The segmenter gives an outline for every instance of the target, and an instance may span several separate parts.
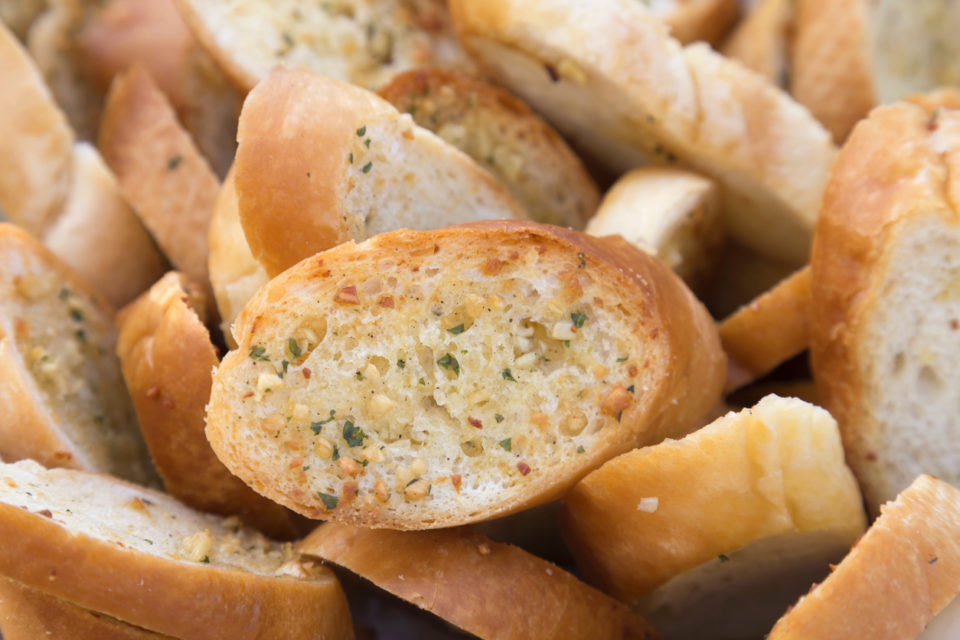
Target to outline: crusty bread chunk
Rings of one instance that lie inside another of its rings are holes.
[[[438,66],[470,71],[474,65],[460,47],[450,25],[449,14],[444,0],[347,0],[319,3],[308,0],[177,0],[185,19],[222,68],[242,90],[249,91],[276,66],[306,69],[371,89],[381,86],[396,73],[421,66]]]
[[[230,470],[261,493],[307,516],[399,529],[437,528],[491,518],[555,499],[585,473],[629,448],[686,432],[718,399],[725,368],[715,329],[704,309],[669,269],[616,236],[598,239],[573,231],[527,222],[493,221],[432,231],[398,231],[377,236],[361,244],[347,243],[304,261],[272,280],[247,305],[233,326],[238,349],[227,354],[216,373],[207,416],[207,435],[216,453]]]
[[[0,632],[5,640],[34,640],[41,638],[52,640],[160,640],[169,637],[131,625],[105,615],[78,607],[59,598],[9,579],[0,577]]]
[[[796,0],[763,0],[752,8],[721,48],[722,53],[765,77],[774,85],[784,89],[789,87],[791,60],[791,45],[794,22],[794,9]]]
[[[612,638],[638,640],[653,640],[659,637],[653,629],[624,605],[581,582],[567,572],[512,545],[494,542],[468,528],[413,532],[366,529],[338,523],[327,523],[319,527],[297,546],[300,552],[341,566],[395,595],[484,640],[542,638],[578,640],[584,638]],[[529,601],[530,606],[518,606],[518,596]]]
[[[720,198],[715,182],[692,172],[672,167],[642,167],[625,174],[607,191],[595,215],[588,224],[585,232],[597,236],[619,234],[639,248],[662,260],[691,286],[704,283],[711,274],[720,256],[724,238]]]
[[[625,453],[584,478],[566,497],[562,518],[566,535],[582,572],[592,582],[640,612],[668,638],[732,638],[759,637],[811,582],[828,573],[828,562],[839,561],[865,528],[865,514],[854,476],[845,464],[837,424],[826,411],[798,400],[769,396],[752,408],[723,417],[683,439]]]
[[[392,105],[375,94],[332,78],[303,71],[276,69],[249,94],[241,113],[238,136],[239,144],[234,169],[241,222],[252,253],[271,277],[307,257],[348,240],[362,240],[379,233],[402,228],[429,229],[478,220],[529,217],[526,211],[492,175],[452,145],[415,124],[409,114],[401,114]]]
[[[722,192],[726,227],[735,240],[767,255],[800,264],[806,261],[820,199],[836,151],[826,130],[802,107],[758,75],[700,43],[682,48],[642,3],[634,0],[601,0],[585,3],[575,0],[451,0],[450,8],[464,46],[492,76],[526,101],[594,160],[618,174],[648,162],[665,163],[677,162],[717,180]]]
[[[466,153],[500,180],[536,221],[582,229],[597,208],[600,198],[597,187],[580,160],[569,148],[559,135],[524,103],[504,90],[461,73],[438,69],[422,69],[399,74],[377,92],[401,112],[410,114],[418,125],[431,131]]]
[[[960,245],[960,111],[942,106],[958,99],[955,91],[916,103],[900,103],[875,109],[867,120],[856,127],[840,155],[826,192],[812,257],[811,354],[814,374],[826,407],[840,422],[847,456],[861,484],[869,507],[874,513],[921,473],[932,473],[950,483],[960,483],[960,414],[955,410],[960,393],[960,342],[960,295],[957,288]]]
[[[212,374],[220,359],[201,318],[205,304],[202,291],[180,274],[171,271],[146,293],[119,313],[117,351],[143,434],[166,491],[189,506],[221,515],[238,515],[246,523],[278,539],[288,539],[295,534],[286,511],[280,506],[257,494],[229,472],[215,456],[204,434],[205,406],[209,399]]]
[[[302,558],[287,545],[280,545],[237,523],[191,510],[168,495],[138,487],[108,476],[63,469],[46,470],[30,460],[0,467],[0,574],[77,605],[162,634],[185,638],[353,638],[346,602],[337,580],[328,569]]]
[[[739,15],[739,2],[735,0],[658,0],[654,2],[645,2],[651,12],[668,26],[673,37],[685,44],[702,40],[715,45],[720,42]]]
[[[838,638],[869,638],[873,640],[944,640],[957,637],[958,619],[957,597],[960,592],[960,491],[946,483],[927,476],[920,476],[892,502],[883,505],[880,516],[826,580],[800,599],[777,623],[767,637],[771,640],[832,640]]]
[[[28,234],[5,222],[0,225],[0,410],[0,452],[7,461],[30,457],[49,465],[109,472],[140,483],[151,482],[154,476],[114,351],[116,336],[112,310],[61,262]]]

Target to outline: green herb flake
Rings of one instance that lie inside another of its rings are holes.
[[[727,562],[731,559],[725,554],[720,554],[719,553],[718,558],[721,563]]]
[[[631,385],[625,389],[631,393],[635,393],[635,389],[634,385]]]
[[[355,375],[358,380],[362,381],[366,378],[365,377],[361,371],[357,371]]]
[[[588,319],[586,315],[580,312],[575,312],[571,314],[571,320],[575,328],[582,328],[587,319]]]
[[[350,164],[353,164],[354,162],[354,156],[352,152],[350,152],[348,156],[348,160]]]
[[[363,137],[366,133],[366,125],[363,125],[362,127],[356,130],[356,135],[359,137]]]
[[[286,375],[290,363],[285,358],[281,363],[282,370],[278,373],[278,377],[282,378]]]
[[[77,309],[70,309],[70,315],[71,319],[77,322],[83,322],[83,315],[81,311]]]
[[[324,420],[311,422],[311,428],[314,434],[317,435],[321,432],[322,426],[334,420],[335,418],[335,410],[330,410],[328,418]]]
[[[418,384],[421,385],[426,385],[425,379],[421,377],[420,379],[419,377]]]
[[[453,370],[456,375],[459,376],[460,366],[456,358],[449,353],[447,353],[437,361],[437,364],[443,368]]]
[[[512,438],[507,438],[500,441],[499,444],[505,451],[510,452],[512,449]]]
[[[499,423],[503,422],[504,418],[501,414],[497,413],[496,415],[495,413],[495,420],[498,424]]]
[[[339,499],[335,496],[318,491],[317,495],[323,504],[326,510],[330,511],[336,508],[339,501]]]
[[[571,341],[569,340],[564,340],[563,343],[565,348],[569,348],[571,343]]]
[[[261,345],[254,345],[249,352],[249,357],[256,361],[268,362],[270,359],[266,352],[265,348]]]
[[[577,454],[581,454],[585,452],[585,450],[583,446],[581,445],[577,447],[576,452]]]
[[[405,367],[405,361],[402,359],[398,359],[396,364],[399,369],[404,369]]]
[[[628,360],[629,356],[623,356],[619,358],[617,358],[616,362],[619,363],[620,363],[624,362]]]
[[[365,140],[364,139],[364,143],[365,147],[369,148],[371,141],[369,138]]]
[[[450,333],[454,335],[458,335],[464,332],[465,328],[463,323],[462,323],[447,330]]]
[[[586,265],[586,260],[584,252],[578,252],[577,255],[578,262],[577,269],[584,269]]]
[[[340,458],[339,449],[337,445],[334,445],[333,450],[332,457],[332,461],[336,461]]]
[[[372,167],[372,160],[362,167],[361,171],[365,174],[369,173]]]
[[[205,555],[200,562],[209,564],[210,563],[210,559],[208,555]]]
[[[154,544],[153,540],[144,538],[143,540],[149,544],[153,545]]]
[[[517,381],[512,374],[511,369],[507,368],[502,371],[502,379],[510,381],[517,382]]]
[[[167,170],[171,171],[175,170],[181,163],[183,159],[182,155],[178,154],[170,158],[167,163]]]
[[[80,329],[75,332],[75,335],[80,342],[85,343],[87,342],[87,339],[86,334],[84,330]]]
[[[363,430],[359,427],[354,425],[353,421],[346,420],[343,427],[342,434],[348,445],[352,447],[362,446],[364,440],[367,436]]]
[[[101,414],[96,414],[93,419],[96,424],[101,426],[105,424],[105,416]]]
[[[294,338],[290,338],[288,342],[288,348],[293,357],[297,358],[301,356],[302,351],[298,343]]]

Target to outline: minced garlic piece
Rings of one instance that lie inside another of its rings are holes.
[[[418,500],[424,498],[429,494],[431,487],[430,483],[422,478],[418,478],[411,482],[404,490],[405,497],[409,500]]]
[[[294,420],[302,421],[307,419],[309,415],[309,408],[305,405],[301,403],[296,403],[293,408],[291,415]]]
[[[559,340],[570,340],[576,337],[576,331],[574,325],[568,321],[566,322],[560,321],[551,326],[550,337]]]
[[[367,406],[368,411],[375,417],[382,417],[395,407],[396,403],[391,398],[384,394],[375,394],[370,399]]]
[[[182,544],[185,559],[195,562],[209,562],[213,544],[213,537],[211,533],[207,528],[192,535],[185,537]]]
[[[333,458],[334,446],[331,441],[326,438],[321,436],[321,437],[316,438],[314,445],[314,453],[320,457],[325,459],[329,459]]]
[[[273,373],[263,373],[259,375],[257,382],[257,390],[260,395],[267,393],[283,385],[283,379]]]

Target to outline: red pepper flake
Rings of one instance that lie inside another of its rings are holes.
[[[451,482],[455,489],[458,494],[459,494],[462,482],[462,478],[460,474],[452,474],[450,477]]]
[[[872,452],[868,452],[865,457],[867,461],[871,462],[875,462],[877,460],[877,456],[876,454]]]
[[[513,260],[517,260],[519,257],[519,253],[516,251],[514,251],[510,254],[509,259]]]
[[[440,251],[439,245],[435,244],[433,248],[433,253],[435,254],[439,252],[439,249]]]
[[[650,334],[650,339],[655,339],[658,337],[659,333],[659,328],[657,327],[652,330]]]
[[[381,297],[378,301],[378,306],[386,308],[394,308],[395,304],[394,303],[394,297],[387,295]]]
[[[242,398],[248,398],[253,396],[254,394],[254,392],[253,391],[249,391],[243,395]]]
[[[307,367],[303,367],[301,371],[304,378],[308,379],[312,376],[312,371],[308,368]]]
[[[472,417],[468,417],[468,423],[474,427],[478,429],[482,429],[482,422],[478,419]]]
[[[334,300],[344,304],[360,304],[360,300],[358,295],[356,285],[348,285],[336,293]]]
[[[52,518],[52,512],[48,509],[44,509],[35,513],[37,513],[37,514],[48,518]]]
[[[525,476],[531,472],[531,468],[524,462],[522,461],[517,464],[517,468],[520,473]]]
[[[940,110],[939,107],[933,110],[927,124],[927,129],[932,132],[937,130]]]
[[[636,366],[635,365],[631,365],[628,369],[628,375],[632,377],[637,375],[638,371]]]
[[[949,323],[951,330],[956,330],[960,329],[960,322],[956,319],[951,319],[950,323]]]
[[[484,275],[491,276],[497,275],[505,264],[504,262],[498,258],[488,258],[482,268],[482,272]]]
[[[545,245],[540,245],[537,247],[537,251],[538,255],[541,255],[545,253],[547,249]]]
[[[359,491],[359,483],[354,481],[343,482],[342,488],[342,492],[344,503],[347,504],[351,503],[357,496]]]

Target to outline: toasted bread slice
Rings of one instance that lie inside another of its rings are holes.
[[[960,329],[960,297],[956,293],[956,256],[960,248],[960,111],[950,108],[950,93],[943,93],[939,102],[933,99],[878,108],[854,130],[838,160],[826,194],[812,258],[811,352],[813,371],[825,405],[840,423],[848,456],[873,513],[921,473],[935,474],[950,483],[960,483],[960,441],[956,437],[960,424],[955,408],[958,396],[956,331]]]
[[[795,0],[763,0],[754,6],[722,46],[722,53],[765,77],[773,84],[786,90],[790,85],[791,50],[794,19]]]
[[[259,492],[307,516],[392,528],[436,528],[492,518],[555,499],[588,471],[628,448],[686,432],[718,400],[725,366],[713,324],[695,298],[665,266],[616,237],[597,239],[570,230],[527,222],[495,221],[431,231],[400,231],[379,235],[358,246],[350,242],[301,262],[262,288],[233,324],[238,348],[227,355],[216,373],[207,416],[207,437],[225,466]]]
[[[585,478],[566,496],[562,515],[566,535],[582,572],[594,584],[634,607],[669,638],[739,638],[760,636],[812,581],[828,573],[828,562],[840,560],[866,527],[864,511],[854,476],[845,464],[837,424],[825,410],[797,400],[768,396],[753,408],[721,418],[681,440],[639,449],[615,458]]]
[[[529,217],[524,209],[495,178],[458,149],[414,124],[409,114],[400,114],[391,104],[371,92],[328,77],[307,72],[276,69],[252,91],[245,102],[239,125],[239,144],[234,168],[241,223],[253,255],[272,277],[301,260],[347,240],[362,240],[379,233],[401,228],[430,229],[476,220]]]
[[[461,49],[452,31],[446,3],[442,0],[423,0],[415,3],[392,0],[347,0],[336,3],[316,3],[309,0],[177,0],[183,14],[196,35],[223,69],[244,92],[249,91],[276,66],[303,68],[370,89],[381,87],[396,73],[421,66],[439,66],[471,71],[474,64]]]
[[[760,377],[809,347],[810,340],[811,272],[809,266],[798,271],[727,318],[720,324],[719,331],[728,360],[728,376],[726,391],[732,391]]]
[[[717,180],[721,189],[727,230],[737,241],[769,256],[799,264],[805,263],[822,192],[836,152],[829,135],[805,109],[756,74],[718,54],[702,43],[682,48],[643,5],[633,0],[603,0],[587,4],[573,0],[490,0],[486,2],[452,0],[451,11],[465,48],[475,56],[482,67],[532,106],[594,160],[619,174],[642,164],[677,162]]]
[[[653,629],[624,605],[581,582],[567,572],[512,545],[493,542],[481,534],[465,528],[425,532],[407,532],[365,529],[337,523],[329,523],[320,526],[297,546],[300,552],[341,566],[395,595],[482,639],[530,638],[577,639],[589,637],[652,640],[659,637]],[[529,607],[516,607],[517,594],[526,594],[531,599]]]
[[[586,232],[596,236],[619,234],[639,248],[662,260],[691,286],[703,284],[711,275],[720,256],[724,238],[720,200],[715,182],[691,172],[671,167],[644,167],[632,171],[621,177],[605,195],[596,214],[587,225]]]
[[[554,130],[521,101],[502,89],[460,73],[438,69],[424,69],[399,74],[378,92],[401,113],[409,113],[418,125],[431,131],[466,153],[500,180],[536,221],[582,229],[597,208],[600,198],[599,191],[580,160]]]
[[[196,308],[202,314],[204,306],[202,291],[179,274],[171,271],[146,293],[122,311],[118,317],[117,351],[142,431],[166,491],[189,506],[220,515],[238,515],[245,522],[278,539],[289,539],[295,535],[289,516],[283,508],[254,492],[225,468],[214,455],[204,434],[205,405],[209,400],[212,372],[219,362],[216,350]]]
[[[52,640],[160,640],[169,637],[131,625],[105,615],[78,607],[60,599],[12,580],[0,577],[0,632],[6,640],[34,640],[41,638]]]
[[[705,41],[715,45],[721,41],[738,17],[740,9],[738,0],[663,0],[647,4],[651,12],[664,22],[669,27],[671,35],[683,44],[699,41]]]
[[[122,191],[173,265],[203,287],[209,288],[207,269],[207,234],[219,186],[218,180],[179,123],[171,106],[144,68],[135,66],[115,80],[108,97],[101,126],[98,145],[107,163],[116,174]]]
[[[0,535],[5,542],[0,549],[0,574],[86,609],[100,612],[155,632],[185,638],[352,638],[351,622],[342,590],[330,570],[302,558],[295,552],[231,521],[193,511],[165,494],[138,487],[107,476],[62,469],[47,470],[30,461],[0,466]]]
[[[129,397],[124,388],[118,362],[114,352],[116,337],[112,310],[57,258],[21,229],[5,223],[0,225],[0,405],[4,419],[0,421],[0,452],[7,461],[30,457],[49,465],[109,472],[140,483],[150,482],[155,478]]]
[[[960,592],[960,490],[929,476],[920,476],[892,502],[885,504],[878,519],[830,575],[795,604],[777,623],[767,637],[771,640],[823,640],[839,638],[870,638],[876,640],[946,639],[957,637],[957,597]]]

